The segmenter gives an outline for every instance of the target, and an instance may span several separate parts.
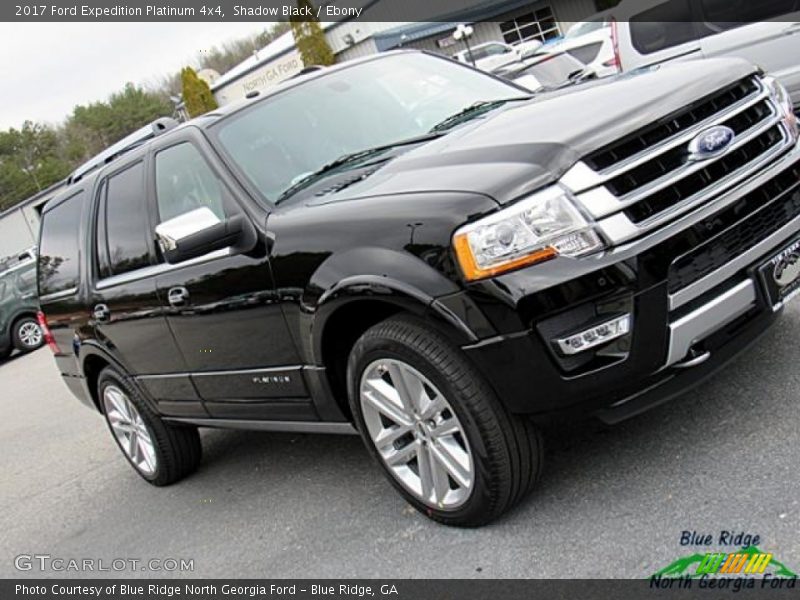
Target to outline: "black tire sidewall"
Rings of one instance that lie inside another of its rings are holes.
[[[136,473],[149,482],[157,482],[162,474],[165,459],[161,446],[158,442],[157,431],[164,426],[159,417],[152,412],[142,399],[138,391],[126,381],[120,373],[109,367],[102,371],[98,379],[98,398],[104,418],[110,433],[119,450]],[[147,474],[141,471],[133,462],[123,448],[113,429],[106,413],[103,395],[105,388],[112,385],[120,388],[134,405],[142,418],[154,444],[156,459],[156,468],[153,474]]]
[[[481,432],[473,417],[460,400],[460,392],[428,359],[413,348],[387,338],[368,338],[357,344],[348,366],[348,378],[351,408],[358,429],[371,456],[378,462],[392,484],[408,502],[421,512],[438,521],[458,523],[476,518],[489,508],[491,501],[488,488],[486,463],[487,449]],[[362,375],[366,367],[375,361],[389,358],[398,359],[414,367],[436,386],[445,397],[462,425],[472,455],[475,479],[470,496],[466,502],[452,510],[434,509],[411,494],[392,474],[379,455],[366,427],[360,405],[359,390]]]
[[[16,321],[13,326],[13,346],[22,352],[31,352],[43,346],[44,342],[44,335],[37,320],[31,317],[25,317]],[[39,329],[41,337],[40,341],[37,345],[33,346],[26,345],[21,339],[20,334],[20,329],[27,323],[32,323]]]

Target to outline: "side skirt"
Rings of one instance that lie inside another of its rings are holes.
[[[336,434],[345,435],[354,435],[358,433],[354,426],[347,422],[327,422],[275,421],[216,419],[171,418],[164,418],[166,422],[187,424],[202,427],[208,427],[245,430],[302,433]]]

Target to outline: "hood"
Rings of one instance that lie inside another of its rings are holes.
[[[458,127],[445,136],[403,152],[380,167],[372,166],[364,169],[352,170],[327,178],[307,190],[318,195],[311,204],[368,196],[460,191],[484,194],[503,204],[558,180],[564,173],[584,156],[755,72],[756,67],[737,58],[689,61],[654,67],[538,96],[523,103],[512,103]],[[338,178],[346,183],[341,190],[319,194],[320,189],[336,189]]]

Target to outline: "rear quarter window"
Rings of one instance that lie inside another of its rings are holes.
[[[81,191],[67,198],[43,214],[38,261],[38,277],[39,295],[44,296],[76,288],[79,280],[79,234],[85,193]]]
[[[637,14],[630,19],[630,34],[633,47],[641,54],[649,54],[680,45],[699,38],[703,36],[692,21],[693,17],[689,0],[671,0]]]

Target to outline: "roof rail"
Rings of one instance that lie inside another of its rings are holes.
[[[71,184],[78,181],[90,172],[109,163],[126,152],[138,147],[145,142],[162,134],[178,126],[178,121],[167,116],[156,120],[122,139],[77,168],[67,179],[67,183]]]

